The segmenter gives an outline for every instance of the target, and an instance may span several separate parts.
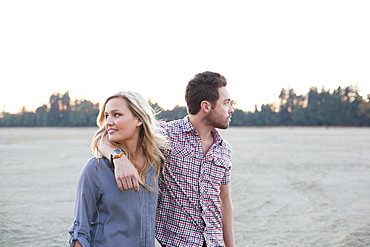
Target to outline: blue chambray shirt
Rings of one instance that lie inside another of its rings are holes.
[[[71,236],[70,241],[72,247],[74,240],[78,240],[83,246],[115,246],[146,247],[155,246],[154,234],[158,192],[155,188],[157,181],[154,182],[155,168],[151,167],[147,174],[146,180],[146,184],[152,187],[152,191],[142,188],[137,192],[131,190],[123,192],[119,190],[114,176],[113,166],[110,161],[104,158],[99,160],[100,165],[97,158],[91,158],[84,166],[79,177],[75,209],[75,217],[74,222],[69,231]]]

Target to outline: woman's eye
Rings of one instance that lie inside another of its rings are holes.
[[[122,115],[118,113],[115,113],[114,116],[117,117]]]

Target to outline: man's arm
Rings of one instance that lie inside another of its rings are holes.
[[[119,158],[114,159],[115,171],[115,175],[117,184],[120,190],[124,191],[133,189],[137,192],[139,191],[139,187],[142,183],[140,179],[139,175],[136,169],[133,165],[124,154]],[[108,159],[110,159],[111,154],[113,150],[118,149],[107,144],[108,140],[105,135],[100,142],[98,147],[99,151],[102,155]]]
[[[221,197],[221,209],[223,220],[223,235],[225,246],[229,247],[233,247],[235,246],[234,233],[234,219],[233,206],[232,201],[230,195],[230,188],[229,184],[227,184],[221,186],[220,199]]]

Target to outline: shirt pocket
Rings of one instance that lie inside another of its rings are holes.
[[[194,150],[186,148],[180,147],[173,147],[170,158],[169,156],[168,158],[166,168],[168,169],[170,173],[174,175],[178,178],[187,179],[192,177],[197,178],[199,175],[199,164],[196,162],[200,163],[194,157]]]
[[[220,186],[226,173],[228,172],[229,168],[228,164],[229,163],[224,160],[215,158],[206,164],[204,171],[204,175],[207,179],[208,177],[208,182],[214,185]]]

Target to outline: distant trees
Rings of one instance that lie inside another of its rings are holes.
[[[323,88],[320,92],[316,87],[312,87],[306,95],[297,95],[293,89],[283,89],[280,91],[278,104],[262,104],[259,110],[256,105],[254,112],[245,112],[239,109],[235,109],[232,118],[231,126],[370,126],[370,93],[366,99],[359,95],[357,86],[349,86],[344,88],[339,87],[332,92]],[[99,110],[99,105],[86,100],[74,100],[72,103],[68,91],[65,94],[55,93],[51,95],[48,104],[38,107],[35,112],[27,112],[24,107],[19,114],[12,114],[5,112],[0,113],[0,127],[21,126],[27,127],[36,126],[96,126],[96,120]],[[187,109],[183,106],[176,106],[171,110],[165,110],[156,103],[149,102],[154,109],[158,112],[157,117],[163,120],[168,121],[182,118],[187,115]]]
[[[255,112],[249,112],[243,117],[244,121],[238,121],[244,126],[370,126],[370,93],[366,99],[359,95],[357,86],[349,86],[344,88],[339,87],[332,92],[324,88],[319,92],[316,87],[312,87],[306,95],[297,95],[293,89],[282,89],[279,95],[279,105],[277,106],[272,104],[262,105],[259,111],[256,106]]]
[[[23,108],[22,112],[17,114],[12,114],[4,112],[0,114],[0,127],[21,126],[27,127],[36,126],[96,126],[96,118],[99,111],[99,104],[95,104],[87,100],[75,100],[72,104],[68,91],[65,94],[55,93],[50,96],[49,102],[46,106],[45,104],[37,108],[35,112],[28,112]]]
[[[159,107],[158,117],[158,119],[166,121],[170,121],[183,118],[184,117],[187,115],[187,108],[184,106],[180,106],[176,105],[172,110],[163,110],[163,109]]]

